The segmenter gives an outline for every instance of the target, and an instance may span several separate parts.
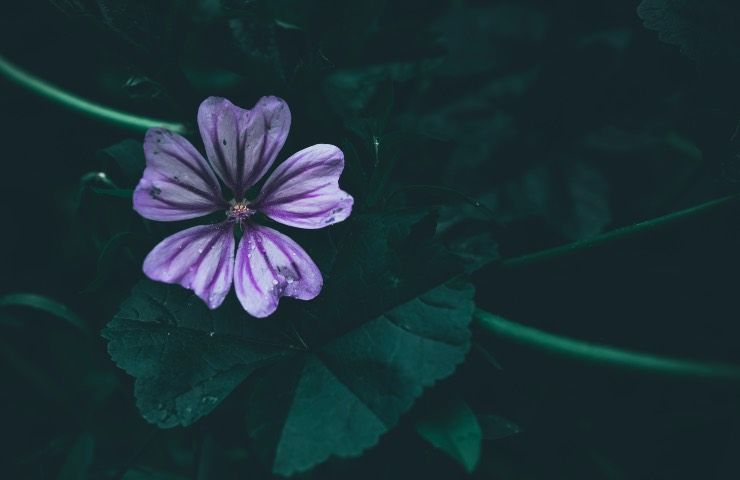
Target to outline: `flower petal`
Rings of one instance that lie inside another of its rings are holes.
[[[233,192],[237,200],[241,200],[245,191],[261,179],[271,166],[287,138],[291,121],[290,109],[283,100],[276,97],[262,97],[251,111],[236,106],[226,99],[218,97],[208,97],[200,106],[198,113],[198,123],[209,160],[220,177]]]
[[[180,285],[191,290],[207,304],[210,309],[215,309],[223,302],[231,287],[233,276],[234,255],[235,243],[232,223],[225,222],[218,224],[198,226],[184,230],[164,239],[146,257],[143,267],[144,273],[153,280]]]
[[[350,215],[354,199],[346,192],[339,188],[338,181],[344,167],[344,159],[342,151],[334,145],[318,144],[298,152],[278,166],[266,182],[258,198],[254,203],[254,208],[262,212],[274,220],[287,225],[308,229],[316,229],[342,221]]]
[[[234,283],[237,296],[246,311],[256,317],[267,317],[276,310],[280,297],[286,296],[304,300],[314,299],[320,292],[323,284],[321,272],[311,258],[296,242],[274,229],[250,223],[245,226],[244,234],[240,242],[236,257]]]
[[[191,219],[213,212],[225,206],[218,181],[212,170],[205,159],[185,138],[160,128],[148,129],[145,137],[144,148],[147,166],[141,179],[134,192],[133,203],[134,208],[140,215],[151,220],[168,221]]]

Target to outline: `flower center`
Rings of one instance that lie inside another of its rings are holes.
[[[226,215],[228,219],[234,220],[240,223],[248,218],[253,215],[256,211],[250,208],[248,201],[244,200],[237,202],[233,200],[230,203],[230,208],[226,211]]]

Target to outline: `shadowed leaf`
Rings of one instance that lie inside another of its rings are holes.
[[[417,432],[428,442],[448,455],[460,464],[469,473],[475,470],[480,457],[480,452],[482,436],[481,428],[475,415],[466,402],[459,398],[455,398],[441,405],[437,405],[433,410],[426,412],[421,418],[417,419],[416,426]]]

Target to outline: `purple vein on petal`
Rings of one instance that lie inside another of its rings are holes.
[[[281,186],[292,179],[287,177],[297,177],[306,173],[314,169],[324,167],[324,165],[320,163],[313,163],[299,168],[293,165],[279,174],[281,175],[268,179],[269,184],[265,190],[269,189],[272,194],[277,190],[279,190]]]
[[[289,212],[291,213],[271,212],[269,217],[282,218],[310,218],[327,214],[334,210],[337,207],[333,205],[324,209],[302,212]]]
[[[268,207],[272,206],[276,204],[292,202],[296,200],[314,198],[321,195],[314,195],[315,192],[320,190],[330,185],[330,183],[326,183],[319,186],[310,189],[304,192],[300,192],[295,194],[282,197],[273,197],[266,201],[256,203],[255,206],[256,208],[263,207]]]
[[[214,118],[214,127],[213,131],[215,136],[212,140],[216,150],[216,157],[222,168],[222,175],[224,175],[224,182],[233,189],[235,188],[235,182],[231,175],[231,171],[228,165],[228,161],[226,157],[226,154],[223,148],[222,142],[219,138],[219,132],[220,116],[216,115]]]
[[[211,309],[218,307],[223,301],[231,287],[233,279],[234,242],[233,235],[233,223],[227,221],[217,224],[197,226],[179,232],[161,241],[147,256],[144,262],[144,273],[154,280],[180,285],[195,292]]]
[[[253,286],[258,292],[262,293],[262,290],[259,286],[254,275],[254,273],[249,261],[250,253],[248,253],[247,256],[246,267],[250,282]],[[254,245],[256,250],[256,241],[255,239],[256,235],[253,229],[248,227],[245,231],[244,236],[248,235],[246,248],[248,248],[252,245]]]
[[[257,249],[262,257],[274,281],[279,281],[279,278],[276,273],[274,266],[271,261],[267,254],[263,244],[264,240],[262,236],[257,236],[257,240],[256,245],[257,245]]]
[[[157,196],[156,199],[157,201],[169,206],[183,210],[198,211],[209,212],[213,210],[208,206],[201,206],[167,199]]]
[[[273,234],[264,229],[262,233],[265,238],[269,238],[273,245],[274,245],[280,250],[283,255],[290,260],[290,264],[296,277],[296,280],[301,280],[302,276],[298,267],[296,263],[292,258],[292,252],[286,249],[283,243],[278,240]]]
[[[268,227],[250,224],[249,235],[242,238],[238,251],[234,281],[237,297],[247,312],[258,317],[266,317],[274,312],[282,297],[290,297],[302,300],[309,300],[316,297],[322,288],[323,282],[320,270],[306,252],[295,242],[287,236]]]
[[[210,251],[221,238],[224,232],[219,232],[219,233],[211,237],[206,245],[202,249],[198,255],[197,259],[192,263],[191,268],[195,270],[199,270],[205,257],[210,253]],[[191,272],[186,270],[177,281],[179,282],[183,280],[186,275]],[[184,251],[181,250],[171,259],[170,264]],[[196,237],[199,239],[207,236],[208,232],[206,232]],[[222,229],[218,227],[213,228],[220,230]],[[219,265],[223,264],[219,260]],[[217,273],[218,269],[213,271]]]
[[[183,166],[191,171],[196,175],[206,181],[210,186],[214,187],[214,191],[221,191],[217,183],[213,183],[212,175],[211,172],[207,171],[205,166],[198,164],[197,169],[190,163],[185,160],[179,153],[160,147],[160,152],[168,155],[178,161]],[[217,195],[210,194],[215,198]]]
[[[168,267],[172,266],[175,262],[186,250],[182,249],[176,252],[167,262]],[[209,232],[207,230],[203,230],[196,235],[191,238],[191,242],[202,238],[208,236]],[[204,255],[204,254],[208,252],[204,249],[196,262],[191,265],[195,266],[197,264],[199,265]],[[214,239],[218,240],[219,236],[215,235],[209,242],[209,247],[215,244]],[[181,276],[176,279],[176,282],[178,282],[189,272],[185,271]]]

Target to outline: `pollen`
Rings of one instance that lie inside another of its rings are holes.
[[[231,219],[233,219],[240,222],[248,218],[254,214],[256,210],[250,209],[248,201],[243,200],[243,201],[236,202],[232,201],[230,208],[226,212],[226,216]]]

